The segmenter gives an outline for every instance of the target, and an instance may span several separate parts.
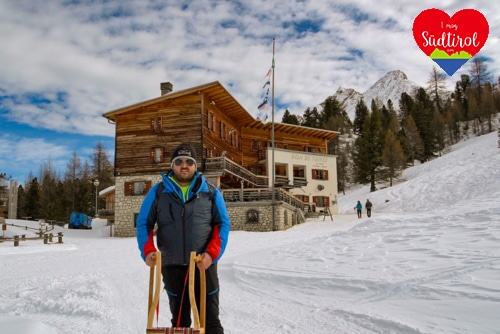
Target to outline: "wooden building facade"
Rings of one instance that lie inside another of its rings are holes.
[[[162,83],[160,97],[108,112],[102,115],[115,125],[115,212],[114,221],[116,236],[135,236],[135,220],[145,195],[152,185],[161,180],[160,173],[170,170],[170,154],[181,142],[190,142],[195,149],[198,157],[198,170],[221,189],[229,205],[250,200],[260,200],[246,195],[265,190],[272,191],[272,201],[287,199],[302,211],[327,208],[335,214],[338,210],[336,204],[337,190],[336,167],[336,156],[327,154],[328,142],[338,136],[337,132],[279,123],[274,123],[274,149],[272,145],[273,124],[254,119],[231,95],[218,81],[172,93],[172,84]]]

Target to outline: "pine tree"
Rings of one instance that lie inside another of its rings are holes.
[[[356,105],[355,112],[355,116],[353,124],[353,133],[359,136],[362,133],[363,129],[363,125],[365,121],[365,118],[369,115],[369,111],[366,105],[363,100],[364,99],[359,99]]]
[[[446,131],[445,122],[444,118],[441,113],[437,112],[435,112],[433,116],[432,125],[433,131],[435,134],[435,143],[434,145],[438,151],[439,155],[440,157],[445,146],[445,141]]]
[[[29,189],[27,190],[26,197],[25,206],[24,210],[27,217],[31,217],[31,219],[38,219],[42,218],[41,197],[41,191],[39,183],[36,177],[32,179],[29,185]]]
[[[25,217],[27,216],[25,208],[26,208],[26,193],[24,187],[21,185],[18,186],[17,210],[16,217],[20,218]]]
[[[424,152],[424,145],[419,133],[418,129],[414,121],[412,116],[410,115],[406,121],[406,125],[404,129],[404,133],[405,141],[404,150],[409,162],[414,166],[415,159],[422,159]]]
[[[341,105],[337,98],[333,96],[330,96],[322,103],[323,109],[321,113],[320,112],[321,124],[324,126],[321,128],[325,128],[325,124],[329,123],[331,118],[335,118],[338,125],[338,129],[334,131],[340,131],[340,130],[350,126],[351,123],[347,114],[345,110]]]
[[[320,128],[320,124],[321,120],[320,119],[320,115],[316,107],[312,108],[314,109],[307,108],[303,116],[303,121],[302,125],[307,127],[316,128]]]
[[[400,115],[400,123],[403,127],[405,126],[403,125],[407,123],[407,119],[411,114],[415,103],[413,99],[410,95],[405,92],[403,92],[399,101]]]
[[[7,187],[6,180],[7,182],[7,177],[5,173],[0,173],[0,206],[2,206],[6,205],[6,204],[3,199],[6,198],[7,198]]]
[[[282,118],[282,123],[290,124],[295,125],[299,125],[299,120],[297,116],[293,114],[290,113],[288,109],[286,109]]]
[[[433,118],[434,108],[433,104],[429,97],[423,88],[419,88],[417,92],[415,99],[415,103],[411,113],[413,117],[424,145],[424,151],[422,159],[422,162],[428,161],[432,157],[434,156],[435,146],[435,132],[433,131],[432,122]]]
[[[454,97],[455,101],[460,105],[461,115],[461,120],[469,121],[469,103],[467,95],[467,92],[471,86],[470,76],[462,73],[460,81],[457,81],[455,86]]]
[[[383,166],[387,167],[388,171],[388,176],[390,180],[390,186],[394,185],[393,184],[393,180],[405,166],[405,158],[403,150],[399,142],[391,129],[388,129],[383,150],[382,158],[382,162]]]
[[[376,111],[366,117],[362,127],[362,134],[356,139],[353,152],[353,160],[355,167],[355,181],[362,183],[370,183],[370,191],[375,191],[376,171],[381,165],[381,159],[383,144],[382,128],[381,127],[380,114],[377,109]]]

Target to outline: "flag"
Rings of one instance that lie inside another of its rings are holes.
[[[272,71],[274,67],[274,59],[273,61],[273,67],[270,68],[265,76],[265,78],[268,77],[266,78],[270,78],[272,73]]]
[[[265,123],[268,119],[268,115],[267,108],[268,110],[269,91],[271,83],[271,77],[273,72],[274,64],[274,58],[273,60],[273,65],[268,71],[264,77],[266,79],[267,79],[262,89],[267,89],[265,92],[262,102],[258,105],[258,110],[260,111],[257,117],[257,119]]]
[[[268,105],[268,97],[266,96],[263,101],[258,107],[258,110],[261,111],[267,109]]]

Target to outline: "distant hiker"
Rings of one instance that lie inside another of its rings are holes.
[[[373,205],[368,198],[365,205],[367,212],[367,216],[370,217],[371,217],[371,210]]]
[[[359,200],[358,202],[357,200],[357,204],[355,208],[353,209],[357,210],[358,219],[359,218],[363,217],[362,216],[362,205]]]
[[[148,266],[154,266],[157,260],[152,256],[156,251],[154,236],[156,235],[157,246],[162,255],[162,273],[164,285],[168,295],[173,327],[191,327],[191,313],[189,296],[187,292],[187,281],[188,261],[191,250],[201,255],[201,261],[196,264],[200,270],[206,270],[206,334],[223,334],[224,331],[219,318],[219,282],[217,270],[217,264],[224,252],[228,239],[230,224],[229,216],[222,194],[219,189],[209,184],[205,177],[197,171],[196,152],[191,144],[183,143],[174,150],[171,157],[171,170],[167,173],[162,173],[162,181],[154,185],[147,194],[142,204],[137,220],[137,240],[141,255]],[[196,299],[200,298],[198,290]]]

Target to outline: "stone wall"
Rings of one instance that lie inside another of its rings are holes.
[[[254,201],[250,202],[230,202],[226,203],[231,222],[231,230],[262,232],[284,230],[302,222],[300,217],[297,213],[296,208],[284,202],[277,201],[275,205],[275,218],[273,227],[273,214],[271,201]],[[135,237],[136,233],[135,224],[135,219],[139,211],[145,196],[124,196],[124,186],[125,182],[143,181],[151,181],[153,185],[161,180],[161,175],[151,175],[120,177],[116,176],[114,235],[117,237]]]
[[[115,191],[115,218],[114,222],[115,226],[115,237],[135,237],[136,233],[135,224],[135,218],[139,211],[145,197],[144,195],[138,196],[124,196],[124,188],[125,182],[144,181],[151,181],[153,186],[156,183],[161,181],[161,175],[157,173],[153,175],[129,176],[123,177],[117,176],[115,182],[116,186]]]
[[[296,208],[286,203],[278,201],[275,205],[275,212],[274,227],[273,224],[273,218],[272,201],[256,201],[252,202],[231,202],[227,203],[227,207],[231,222],[231,231],[241,231],[264,232],[270,231],[285,230],[297,224],[302,222],[296,211]]]

